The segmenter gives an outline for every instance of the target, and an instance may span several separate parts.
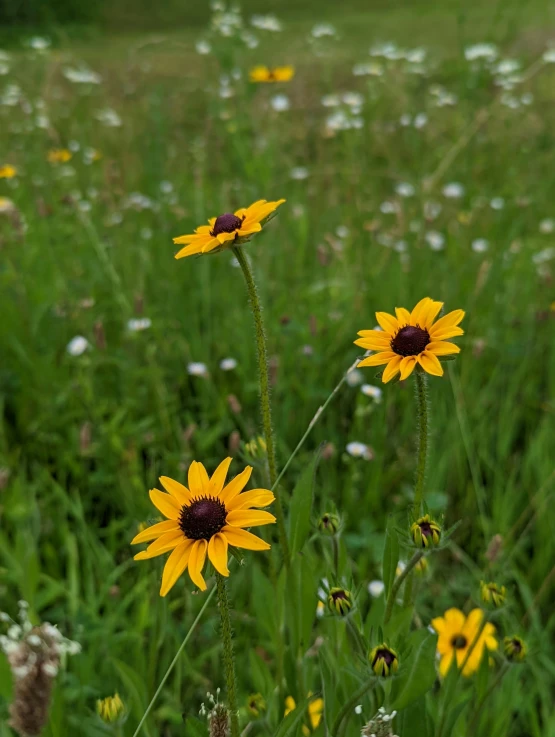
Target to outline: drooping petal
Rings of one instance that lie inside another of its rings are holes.
[[[241,492],[248,482],[253,470],[251,466],[247,466],[244,470],[228,483],[223,489],[220,494],[220,499],[227,505],[235,496]]]
[[[382,375],[382,379],[383,383],[388,383],[399,371],[402,358],[403,357],[396,355],[393,356],[384,370]]]
[[[182,506],[190,504],[192,496],[187,488],[179,482],[168,477],[163,476],[159,479],[165,490],[171,494]]]
[[[416,326],[418,325],[422,327],[423,319],[428,310],[429,305],[432,301],[429,297],[422,298],[413,309],[411,313],[410,326]]]
[[[208,475],[202,463],[193,460],[189,468],[188,477],[189,488],[192,496],[195,497],[204,496],[209,482]]]
[[[151,541],[166,533],[179,529],[176,521],[172,519],[157,523],[138,533],[132,540],[130,544],[138,544]]]
[[[455,354],[460,352],[460,347],[455,344],[445,341],[433,341],[426,346],[426,351],[433,353],[436,355],[446,355]]]
[[[179,259],[197,254],[202,252],[206,243],[204,239],[202,240],[198,240],[182,249],[175,255],[174,259]]]
[[[432,353],[426,351],[417,356],[417,360],[424,370],[428,373],[435,376],[443,376],[444,371],[437,357]]]
[[[226,523],[231,526],[245,528],[258,526],[275,523],[276,519],[275,516],[268,512],[260,510],[247,510],[239,509],[237,510],[231,511],[227,514]]]
[[[184,538],[183,532],[179,529],[165,533],[149,545],[147,549],[138,553],[134,557],[135,560],[144,560],[152,558],[172,550],[178,545],[183,542]]]
[[[218,496],[223,488],[232,458],[228,457],[221,462],[210,479],[207,491],[207,496]]]
[[[388,313],[384,312],[376,312],[376,318],[379,324],[386,333],[394,334],[399,328],[399,323],[397,319]]]
[[[235,239],[237,232],[238,231],[234,231],[229,233],[227,232],[218,233],[216,236],[217,241],[222,245],[226,243],[227,241],[231,241]]]
[[[401,327],[410,325],[411,315],[409,311],[404,308],[396,307],[395,310],[398,321]]]
[[[151,501],[162,514],[169,519],[176,520],[178,519],[181,511],[181,506],[177,500],[172,496],[157,489],[152,489],[149,493]]]
[[[178,580],[187,567],[190,554],[194,541],[187,539],[173,551],[166,562],[163,572],[160,592],[160,596],[165,597]]]
[[[239,548],[254,550],[265,550],[270,549],[271,546],[266,542],[260,538],[246,530],[226,525],[221,531],[227,538],[229,544]]]
[[[206,241],[202,249],[202,253],[207,253],[219,247],[221,245],[220,244],[217,238],[211,237],[210,239]]]
[[[192,546],[188,564],[189,568],[189,574],[194,584],[202,591],[206,590],[206,584],[201,572],[205,562],[207,550],[207,541],[203,539],[194,542]]]
[[[417,362],[415,356],[406,356],[401,360],[400,367],[400,380],[405,380],[412,372]]]
[[[210,540],[208,544],[208,556],[214,567],[222,576],[229,576],[229,571],[227,566],[228,552],[228,542],[226,536],[221,533],[216,533]]]
[[[374,366],[378,366],[387,363],[391,360],[397,358],[397,354],[396,354],[391,351],[384,351],[363,359],[357,364],[357,367]]]
[[[238,231],[238,236],[241,237],[249,235],[261,231],[262,227],[260,223],[245,223]]]
[[[257,489],[246,492],[242,492],[225,505],[229,511],[240,509],[248,509],[252,507],[262,508],[270,505],[275,500],[275,496],[271,491],[263,489]]]
[[[174,244],[179,245],[189,244],[197,240],[199,236],[199,233],[194,233],[192,234],[186,234],[178,237],[174,237],[172,240]]]

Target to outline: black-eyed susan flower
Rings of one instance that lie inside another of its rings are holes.
[[[506,587],[493,582],[480,581],[480,587],[481,597],[483,602],[495,608],[499,608],[504,604],[506,596]]]
[[[426,514],[415,521],[411,526],[411,534],[414,544],[419,547],[426,548],[432,547],[439,544],[441,535],[441,529],[437,522],[432,519],[430,515]]]
[[[250,81],[256,83],[288,82],[293,78],[295,71],[293,66],[289,65],[270,68],[264,65],[257,65],[251,69],[249,73]]]
[[[318,521],[318,528],[321,533],[325,535],[332,536],[336,535],[340,528],[341,524],[340,519],[338,515],[334,513],[324,513]]]
[[[504,638],[503,645],[505,655],[510,662],[523,662],[526,657],[528,649],[524,640],[516,635],[512,635],[512,636]]]
[[[308,704],[308,713],[310,728],[305,724],[302,728],[303,735],[307,737],[318,728],[322,718],[324,707],[324,702],[322,698],[315,698]],[[284,716],[287,716],[291,712],[296,709],[296,703],[292,695],[285,698],[285,705]],[[308,698],[313,694],[309,691]]]
[[[72,159],[72,153],[67,149],[51,149],[47,155],[48,161],[51,163],[66,163]]]
[[[17,174],[17,169],[13,166],[9,164],[4,165],[0,166],[0,179],[10,179],[14,178]]]
[[[257,717],[266,710],[267,706],[266,702],[264,698],[260,693],[256,693],[249,696],[247,700],[247,710],[252,716]]]
[[[465,617],[463,612],[455,608],[451,608],[445,612],[444,616],[433,619],[431,623],[438,635],[437,651],[440,656],[439,672],[444,677],[449,670],[454,659],[459,668],[465,663],[462,673],[464,677],[469,676],[478,669],[485,649],[492,651],[497,649],[499,643],[495,637],[495,626],[488,622],[482,627],[484,613],[479,608],[474,609]]]
[[[355,344],[377,353],[362,360],[358,367],[386,365],[382,375],[382,381],[386,383],[399,373],[401,381],[408,378],[417,365],[426,372],[435,376],[443,376],[443,370],[438,357],[459,353],[461,348],[446,339],[462,335],[464,331],[458,326],[465,314],[463,310],[454,310],[433,323],[444,304],[427,297],[420,301],[410,313],[404,308],[396,308],[396,317],[384,312],[376,312],[376,318],[382,330],[363,330],[358,333],[360,337]]]
[[[347,615],[353,606],[353,601],[351,592],[345,589],[338,587],[332,587],[329,592],[327,600],[329,610],[334,614],[342,616]]]
[[[117,691],[114,696],[110,696],[96,701],[96,710],[98,715],[102,721],[108,724],[112,724],[122,720],[126,713],[125,706]]]
[[[281,200],[269,202],[265,200],[260,200],[255,202],[247,208],[242,208],[232,213],[225,213],[209,220],[209,224],[198,227],[193,234],[180,236],[173,239],[174,244],[185,245],[174,257],[178,259],[197,254],[204,254],[241,244],[250,240],[253,235],[261,231],[263,226],[272,218],[276,210],[285,200]]]
[[[396,652],[386,644],[383,643],[373,648],[369,655],[369,659],[372,669],[376,675],[386,678],[396,673],[399,666],[398,656]]]
[[[228,576],[228,546],[252,550],[267,550],[271,545],[244,529],[276,522],[274,515],[254,507],[266,507],[274,501],[274,494],[264,488],[243,492],[252,472],[250,465],[226,485],[225,481],[232,458],[227,458],[218,467],[210,479],[202,463],[193,461],[188,472],[188,488],[171,478],[161,476],[160,481],[167,493],[154,488],[150,492],[151,501],[167,519],[152,526],[136,535],[131,544],[154,541],[143,551],[135,555],[135,560],[144,560],[172,551],[164,567],[160,595],[165,597],[183,572],[188,568],[190,578],[199,589],[207,590],[202,571],[207,555],[216,570],[223,576]]]

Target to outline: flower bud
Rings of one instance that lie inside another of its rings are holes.
[[[481,597],[483,602],[497,608],[501,607],[504,604],[506,596],[506,588],[494,582],[487,582],[481,581],[480,584]]]
[[[512,662],[523,662],[526,657],[528,648],[524,640],[516,635],[504,638],[503,644],[504,646],[504,652],[508,660]]]
[[[257,717],[266,710],[266,702],[264,697],[259,693],[249,695],[247,702],[247,710],[253,717]]]
[[[346,616],[351,609],[353,604],[352,596],[349,590],[337,587],[335,587],[330,589],[328,597],[328,607],[333,614],[337,614],[341,616]]]
[[[112,724],[121,720],[125,714],[125,707],[117,691],[114,696],[110,696],[96,701],[96,710],[99,717],[107,724]]]
[[[411,526],[410,530],[413,541],[417,547],[427,548],[439,545],[441,535],[441,529],[437,522],[432,519],[427,513],[426,515],[416,520]]]
[[[334,513],[324,513],[318,522],[318,528],[321,533],[327,535],[331,536],[336,535],[338,531],[340,526],[340,520],[338,515]]]
[[[386,678],[396,673],[399,665],[397,653],[386,644],[382,643],[374,648],[369,654],[369,658],[372,669],[376,675]]]
[[[428,560],[424,557],[422,557],[415,566],[415,572],[419,575],[423,576],[428,570],[429,566]]]

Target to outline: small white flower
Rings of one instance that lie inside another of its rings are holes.
[[[550,260],[552,260],[555,256],[555,247],[551,247],[544,249],[533,255],[532,260],[534,264],[538,265],[543,264]]]
[[[365,444],[357,441],[353,441],[348,443],[346,447],[347,453],[353,457],[358,458],[362,458],[365,460],[371,460],[374,458],[374,454],[371,448]]]
[[[375,598],[379,597],[383,594],[385,589],[385,585],[383,581],[379,580],[372,580],[368,585],[368,590],[371,596]]]
[[[405,182],[401,182],[397,184],[395,190],[398,195],[402,197],[412,197],[415,193],[415,189],[413,185],[409,183]]]
[[[288,97],[284,94],[279,94],[272,97],[270,103],[273,109],[278,112],[286,111],[290,109],[290,102]]]
[[[89,348],[89,344],[88,340],[84,337],[79,335],[74,337],[68,344],[66,348],[67,352],[72,356],[76,357],[81,355]]]
[[[57,666],[53,663],[44,663],[42,666],[42,670],[44,674],[51,678],[53,678],[57,676],[58,670]]]
[[[479,43],[465,48],[464,53],[465,57],[468,61],[472,61],[482,59],[491,61],[497,57],[498,53],[497,47],[493,44],[485,43]]]
[[[458,199],[464,196],[465,190],[464,186],[460,183],[456,182],[451,182],[444,186],[442,192],[444,196],[449,199]]]
[[[346,380],[347,385],[351,387],[355,387],[361,384],[364,379],[364,375],[362,371],[356,368],[354,368],[349,371],[347,375]]]
[[[437,231],[430,231],[425,234],[425,239],[432,251],[439,251],[443,249],[445,244],[445,238],[443,234]]]
[[[490,202],[490,207],[495,210],[501,210],[505,207],[505,202],[504,198],[500,197],[494,197]]]
[[[381,388],[368,384],[363,384],[361,387],[361,391],[364,395],[372,398],[378,403],[381,401],[383,392]]]
[[[113,109],[109,108],[105,108],[98,111],[95,115],[96,119],[104,125],[108,127],[122,127],[122,121],[119,115]]]
[[[290,172],[290,177],[295,180],[303,180],[308,178],[309,174],[308,169],[304,167],[294,167]]]
[[[546,50],[543,55],[542,60],[546,63],[555,63],[555,47]]]
[[[222,360],[219,365],[221,370],[226,371],[230,371],[234,370],[237,366],[237,361],[234,357],[229,357]]]
[[[252,26],[257,28],[261,30],[265,30],[273,32],[281,32],[283,29],[282,25],[278,18],[272,15],[253,15],[250,21]]]
[[[205,40],[199,40],[196,44],[195,48],[198,54],[205,55],[210,54],[212,49],[211,44]]]
[[[39,51],[43,51],[49,48],[51,44],[50,38],[34,36],[29,41],[29,46],[34,50]]]
[[[343,239],[348,237],[350,232],[348,227],[344,225],[341,225],[337,226],[336,231],[335,231],[337,236]]]
[[[7,633],[8,638],[12,640],[17,640],[21,637],[22,633],[22,629],[19,625],[15,624],[14,624],[8,628]]]
[[[42,642],[41,638],[37,635],[36,634],[32,634],[27,637],[27,641],[31,646],[36,647],[40,646],[41,642]]]
[[[77,84],[100,84],[103,78],[97,73],[84,67],[74,68],[66,67],[63,71],[64,76],[70,81]]]
[[[398,211],[398,207],[396,203],[388,201],[385,201],[380,204],[380,211],[384,214],[393,214]]]
[[[488,250],[489,246],[488,240],[483,238],[479,238],[472,241],[471,247],[474,252],[479,253],[483,253]]]
[[[518,71],[520,68],[520,64],[517,60],[511,59],[504,59],[499,62],[494,68],[494,72],[500,75],[506,76],[511,75]]]
[[[368,75],[375,76],[379,76],[383,75],[383,66],[376,62],[369,62],[367,63],[362,63],[356,64],[353,68],[353,75],[358,76],[364,76]]]
[[[549,218],[542,220],[539,225],[539,229],[541,233],[545,234],[549,234],[555,232],[555,219]]]
[[[331,24],[325,23],[319,23],[312,28],[311,32],[312,38],[333,37],[336,33],[336,29]]]
[[[188,370],[189,375],[194,376],[202,377],[204,378],[208,376],[208,371],[207,367],[204,363],[200,362],[190,362],[187,367],[187,372]]]
[[[145,330],[151,327],[152,323],[150,318],[144,317],[146,318],[133,318],[128,321],[127,326],[128,330],[132,332],[137,332]]]
[[[363,709],[361,704],[354,706],[354,712],[358,715],[360,715],[361,714]]]
[[[337,107],[340,103],[340,97],[336,94],[329,94],[321,97],[321,104],[325,107]]]
[[[422,129],[428,122],[428,118],[427,114],[423,113],[418,113],[415,117],[413,121],[413,126],[417,129]]]

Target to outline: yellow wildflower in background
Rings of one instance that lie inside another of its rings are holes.
[[[324,707],[324,702],[322,698],[316,698],[309,703],[308,708],[308,715],[311,729],[307,725],[303,725],[302,730],[304,736],[307,737],[318,728],[322,718]],[[297,707],[295,700],[291,695],[285,698],[285,708],[284,715],[285,717]],[[309,698],[313,693],[308,693]]]
[[[287,82],[293,78],[295,71],[293,66],[289,65],[270,68],[264,65],[257,65],[250,70],[249,74],[251,82],[260,83]]]
[[[125,714],[125,706],[118,693],[116,692],[114,696],[110,696],[96,701],[96,711],[100,718],[106,723],[110,724],[121,720]]]
[[[50,163],[66,163],[72,159],[72,153],[67,149],[51,149],[48,153],[47,158]]]
[[[386,383],[399,373],[401,381],[408,378],[417,365],[433,376],[443,376],[443,369],[437,357],[461,352],[460,348],[445,339],[461,335],[465,332],[458,326],[465,314],[463,310],[452,311],[434,323],[435,319],[444,305],[427,297],[420,301],[410,314],[405,308],[396,308],[396,317],[384,312],[376,312],[376,318],[382,330],[363,330],[358,333],[360,337],[354,344],[378,353],[361,360],[357,367],[386,365],[381,380]]]
[[[506,587],[498,584],[495,582],[489,582],[481,581],[480,584],[481,597],[483,602],[496,608],[500,607],[504,604],[506,596]]]
[[[433,619],[431,623],[438,635],[437,651],[441,657],[439,669],[441,675],[445,676],[449,670],[454,658],[459,668],[465,663],[462,673],[464,677],[469,676],[479,668],[484,650],[497,650],[498,642],[495,636],[495,626],[487,621],[482,629],[483,612],[477,608],[472,610],[467,617],[459,610],[453,607],[445,612],[444,616]]]
[[[164,567],[160,595],[165,597],[183,572],[188,568],[191,581],[202,590],[206,590],[206,584],[201,572],[207,556],[217,571],[224,576],[228,576],[228,545],[251,550],[265,550],[271,548],[268,543],[244,529],[275,522],[275,517],[269,513],[252,507],[266,507],[274,501],[273,492],[263,489],[242,492],[253,472],[250,466],[225,485],[226,476],[232,459],[227,458],[218,467],[210,479],[202,463],[193,461],[188,472],[189,489],[169,477],[161,477],[160,482],[168,494],[154,488],[150,492],[150,500],[168,520],[153,525],[135,536],[130,544],[136,544],[153,541],[147,549],[135,555],[135,560],[144,560],[172,551]]]
[[[269,202],[265,200],[260,200],[254,203],[247,208],[242,208],[232,213],[225,213],[216,218],[211,218],[208,225],[204,225],[197,228],[194,234],[185,235],[174,238],[173,242],[178,245],[185,244],[185,248],[181,249],[174,258],[178,259],[200,253],[204,254],[243,243],[249,240],[252,235],[261,231],[263,226],[271,217],[275,210],[286,200],[282,199],[277,201]]]
[[[9,164],[4,165],[0,166],[0,179],[4,178],[7,179],[11,179],[17,175],[17,169],[13,166]]]

